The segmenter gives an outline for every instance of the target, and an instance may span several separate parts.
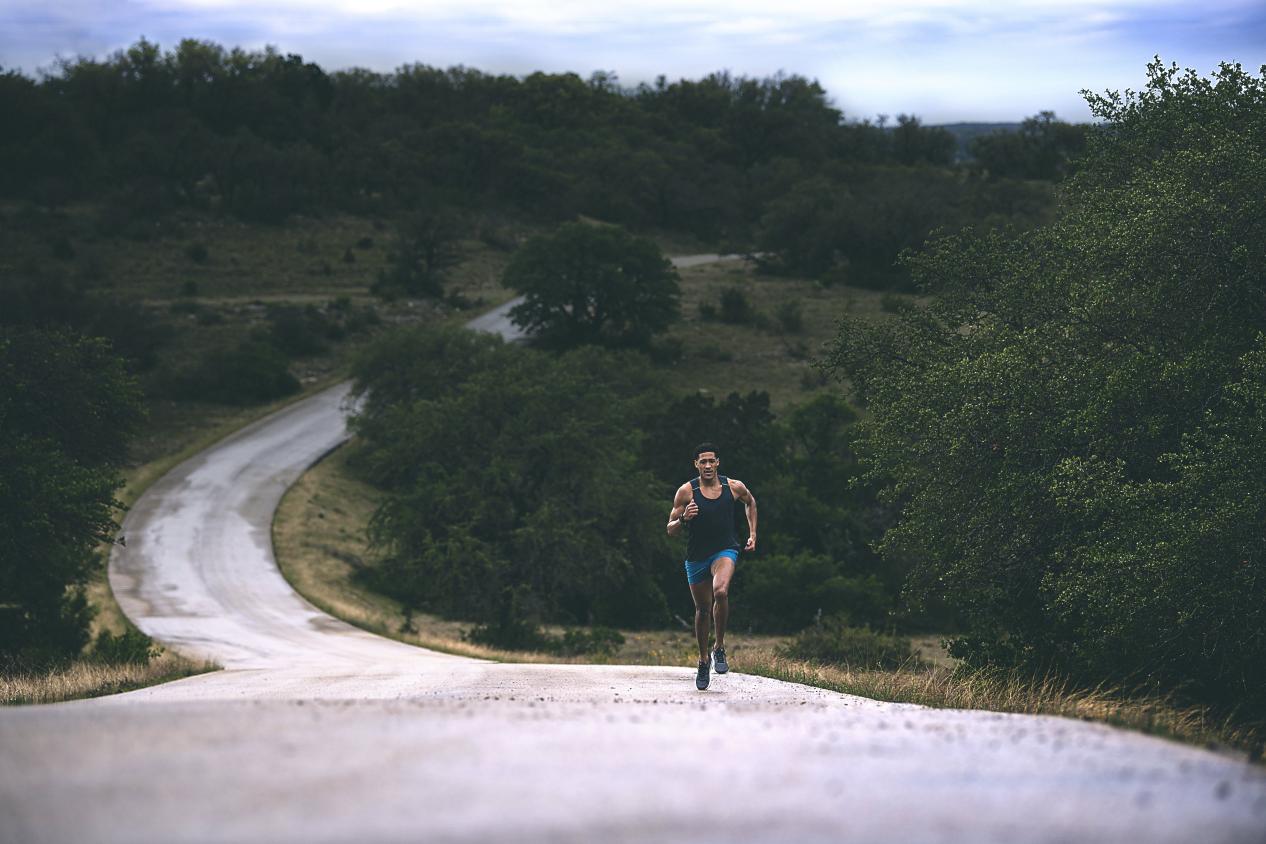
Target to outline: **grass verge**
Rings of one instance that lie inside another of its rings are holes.
[[[1032,677],[1010,672],[965,671],[939,665],[926,670],[856,670],[840,666],[815,664],[781,657],[771,649],[750,652],[741,671],[784,681],[794,682],[882,701],[910,703],[936,708],[973,709],[1014,713],[1057,716],[1099,722],[1216,749],[1233,749],[1246,753],[1250,761],[1262,764],[1266,731],[1262,726],[1215,716],[1208,707],[1178,705],[1165,698],[1131,695],[1109,687],[1081,689],[1057,677]]]
[[[210,662],[196,662],[166,650],[146,663],[105,664],[88,660],[79,660],[48,672],[0,674],[0,704],[8,705],[48,703],[115,694],[219,669]]]

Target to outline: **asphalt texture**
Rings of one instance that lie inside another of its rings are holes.
[[[659,842],[1266,842],[1266,772],[1237,757],[1100,725],[1064,719],[888,704],[742,674],[742,649],[732,652],[732,671],[698,693],[692,667],[501,665],[434,653],[368,634],[323,614],[291,590],[277,571],[270,542],[270,521],[283,492],[307,467],[344,440],[348,385],[339,385],[262,420],[179,466],[147,491],[128,514],[109,572],[119,603],[140,628],[180,653],[217,660],[225,670],[107,698],[0,710],[0,842]]]

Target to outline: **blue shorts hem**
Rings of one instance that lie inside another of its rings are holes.
[[[712,565],[721,557],[727,557],[737,563],[739,556],[739,552],[731,547],[722,550],[702,561],[698,562],[685,561],[685,567],[688,583],[692,585],[701,581],[711,574]]]

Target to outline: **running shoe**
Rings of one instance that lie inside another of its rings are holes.
[[[710,661],[700,662],[698,666],[696,681],[697,690],[705,690],[709,687]]]
[[[715,664],[716,673],[719,675],[727,673],[729,668],[724,648],[716,648],[713,653]]]

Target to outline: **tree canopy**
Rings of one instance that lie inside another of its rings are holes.
[[[542,345],[563,349],[580,345],[645,346],[652,336],[665,330],[679,315],[680,288],[676,271],[652,241],[633,236],[618,227],[568,223],[551,234],[530,239],[515,254],[504,274],[503,283],[526,298],[511,310],[511,319]]]
[[[0,74],[0,105],[8,130],[0,139],[0,195],[54,206],[86,198],[103,204],[101,227],[138,237],[154,236],[154,224],[182,208],[231,215],[249,222],[277,223],[292,214],[337,211],[401,218],[422,209],[496,210],[557,223],[581,214],[638,229],[654,227],[748,245],[768,202],[829,166],[842,187],[871,166],[948,170],[953,143],[947,132],[904,115],[893,130],[867,120],[847,119],[816,81],[792,74],[755,79],[724,73],[626,88],[611,74],[534,73],[521,77],[412,64],[386,74],[359,69],[329,72],[293,53],[243,50],[188,38],[167,51],[145,39],[102,60],[80,58],[64,61],[36,82],[13,72]],[[392,285],[424,279],[429,269],[406,259]]]
[[[111,540],[114,530],[115,491],[122,485],[117,468],[124,459],[126,440],[141,418],[139,387],[103,339],[86,339],[69,333],[3,328],[0,333],[0,532],[5,538],[0,547],[0,657],[33,665],[76,654],[86,642],[91,613],[81,588],[100,561],[95,552],[98,545]]]
[[[882,547],[918,560],[910,588],[917,598],[944,600],[959,612],[966,627],[953,649],[971,662],[1056,668],[1088,681],[1144,682],[1222,705],[1266,706],[1266,678],[1257,668],[1266,660],[1266,477],[1261,454],[1266,364],[1266,206],[1266,79],[1226,64],[1210,79],[1155,62],[1143,92],[1087,97],[1102,123],[1091,135],[1080,169],[1063,190],[1062,212],[1053,224],[1023,235],[965,234],[939,241],[909,262],[915,275],[936,298],[887,322],[845,321],[829,361],[867,400],[870,414],[857,447],[902,513]]]

